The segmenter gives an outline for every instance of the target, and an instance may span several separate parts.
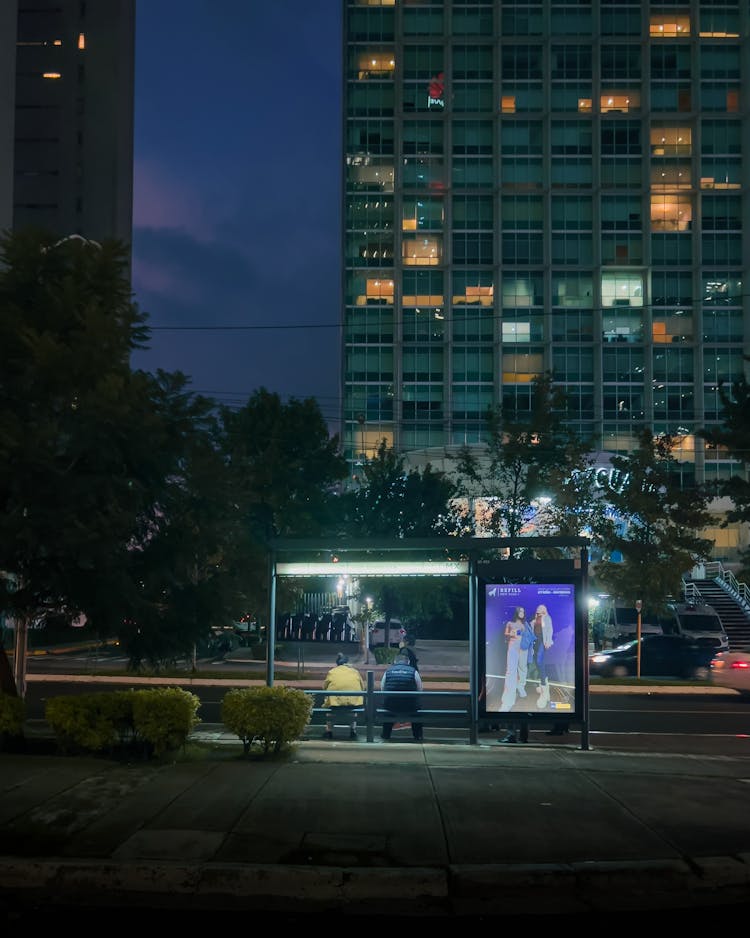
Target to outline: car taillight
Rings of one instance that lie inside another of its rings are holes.
[[[734,669],[740,669],[742,670],[750,668],[750,661],[736,661],[732,663],[731,668]]]

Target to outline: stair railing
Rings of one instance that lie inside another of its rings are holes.
[[[683,586],[684,602],[687,604],[699,604],[703,601],[699,590],[695,583],[693,582],[683,580]]]
[[[720,584],[724,589],[728,593],[744,608],[746,612],[750,613],[750,590],[745,582],[739,582],[731,571],[724,571]]]
[[[724,590],[743,607],[746,612],[750,614],[750,589],[746,583],[738,581],[734,574],[731,570],[725,570],[720,560],[705,563],[706,578],[717,580]]]

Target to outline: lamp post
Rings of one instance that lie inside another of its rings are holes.
[[[637,678],[640,679],[641,673],[641,635],[642,623],[641,618],[642,602],[639,598],[635,603],[635,607],[637,612]]]

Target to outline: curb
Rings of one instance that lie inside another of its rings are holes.
[[[274,911],[314,914],[335,910],[350,915],[392,915],[394,903],[402,903],[408,896],[409,915],[457,916],[548,915],[578,915],[585,912],[683,910],[729,906],[747,902],[750,883],[750,854],[739,856],[628,862],[615,861],[567,864],[455,866],[444,868],[366,868],[223,864],[192,865],[166,861],[158,864],[118,862],[46,861],[0,857],[0,904],[9,908],[25,909],[43,900],[49,906],[85,908],[127,907],[150,909]]]

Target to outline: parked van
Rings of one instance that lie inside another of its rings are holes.
[[[615,644],[623,643],[637,638],[638,618],[638,613],[634,606],[614,605],[612,612],[612,629]],[[643,611],[641,617],[641,636],[648,634],[676,634],[679,630],[676,614],[670,611],[667,615],[654,615]]]
[[[700,644],[712,645],[719,651],[727,651],[729,647],[728,637],[717,611],[712,606],[705,604],[678,603],[673,605],[677,619],[680,632]]]

